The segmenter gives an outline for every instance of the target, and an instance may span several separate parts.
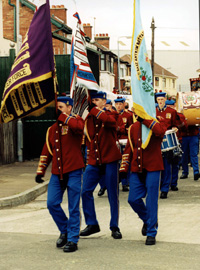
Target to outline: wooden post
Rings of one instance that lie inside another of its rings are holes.
[[[154,90],[154,31],[156,27],[155,26],[154,17],[152,17],[151,27],[150,27],[152,30],[152,34],[151,49],[151,59],[152,75],[152,85]]]

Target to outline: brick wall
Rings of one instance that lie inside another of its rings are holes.
[[[86,35],[88,37],[91,39],[92,39],[92,27],[88,22],[87,24],[83,24],[83,28]]]
[[[8,0],[2,0],[3,18],[3,38],[13,41],[14,41],[14,7],[10,6],[8,2]],[[20,35],[22,35],[22,40],[23,40],[32,20],[34,13],[31,9],[25,6],[24,5],[23,7],[21,3],[19,4],[20,8],[20,14],[19,18],[20,22]],[[65,5],[62,5],[58,6],[53,6],[50,10],[50,15],[54,15],[55,19],[59,18],[61,21],[59,22],[66,24],[67,22],[67,17],[66,13],[67,9],[63,6]],[[53,39],[53,43],[54,53],[57,54],[66,54],[67,52],[67,44],[64,45],[64,43],[56,39]],[[52,25],[52,31],[58,30],[56,26]],[[62,31],[58,31],[57,34],[64,36],[64,34]],[[11,0],[12,4],[16,5],[16,0]],[[63,50],[63,49],[65,45],[65,49],[63,53]]]
[[[110,38],[107,33],[105,34],[96,34],[95,39],[95,41],[109,49],[110,45],[109,47]]]

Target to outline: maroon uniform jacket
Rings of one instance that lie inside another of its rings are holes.
[[[182,113],[178,113],[177,111],[178,117],[179,115],[180,120],[176,121],[178,122],[178,130],[176,134],[180,142],[182,142],[182,132],[186,132],[187,130],[187,126],[188,128],[187,122],[185,117]]]
[[[65,114],[61,114],[63,119],[62,122],[57,120],[57,122],[50,127],[47,131],[46,138],[46,143],[45,143],[41,154],[40,159],[39,165],[37,170],[37,174],[41,175],[45,174],[46,169],[52,160],[52,168],[51,172],[58,175],[62,173],[67,173],[84,167],[83,157],[81,151],[81,146],[83,134],[84,126],[84,122],[82,118],[78,116],[69,116]]]
[[[177,123],[177,120],[180,118],[177,116],[177,112],[176,110],[169,107],[165,105],[163,109],[162,107],[162,111],[159,107],[156,107],[156,115],[159,119],[160,120],[159,116],[160,117],[162,117],[165,122],[167,126],[167,130],[172,129],[172,127],[177,127],[179,123]]]
[[[121,117],[124,124],[125,128],[124,132],[118,132],[118,139],[127,139],[128,137],[128,129],[131,124],[133,124],[133,116],[132,118],[133,114],[131,112],[123,110],[119,115],[120,115],[120,119]]]
[[[141,144],[142,144],[141,135],[141,123],[137,121],[129,127],[129,133],[128,140],[122,159],[121,167],[120,168],[120,172],[127,172],[130,164],[130,168],[131,172],[141,172],[143,168],[149,171],[158,171],[164,169],[163,165],[163,161],[161,151],[161,144],[164,134],[167,129],[164,121],[158,122],[151,120],[143,120],[143,124],[152,130],[153,132],[148,145],[145,149],[142,149]]]
[[[182,137],[189,136],[194,136],[198,135],[199,131],[199,127],[194,125],[190,125],[192,126],[188,126],[186,130],[181,132]]]
[[[101,110],[94,106],[90,112],[87,117],[85,123],[85,127],[86,133],[88,140],[88,150],[87,155],[88,153],[87,163],[91,165],[98,165],[113,162],[121,159],[121,154],[116,144],[117,136],[117,122],[115,116],[113,112]]]

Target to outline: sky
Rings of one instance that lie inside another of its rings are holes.
[[[140,0],[140,10],[142,23],[145,35],[147,49],[150,50],[151,46],[151,29],[150,29],[152,17],[154,17],[156,29],[155,30],[155,50],[199,50],[199,0]],[[122,36],[132,37],[133,19],[133,0],[75,0],[50,0],[50,5],[59,5],[63,4],[67,9],[67,25],[73,29],[73,15],[77,10],[83,23],[90,23],[93,27],[93,34],[108,33],[110,40],[110,50],[117,50],[118,40],[122,41],[126,46],[120,45],[120,50],[126,50],[131,49],[131,39],[122,38]],[[31,0],[37,4],[37,0]]]

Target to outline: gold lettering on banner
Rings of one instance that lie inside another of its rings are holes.
[[[33,108],[37,107],[39,105],[35,100],[35,99],[31,86],[31,84],[26,84],[25,87],[26,87],[27,93],[29,97],[30,102],[32,107]]]
[[[5,91],[13,84],[19,80],[30,75],[31,75],[30,65],[27,63],[25,64],[24,64],[22,69],[19,70],[15,73],[7,80],[5,88],[4,92]]]
[[[46,99],[44,99],[42,91],[40,87],[39,83],[34,83],[35,89],[39,100],[40,104],[42,104],[46,102]]]
[[[10,94],[11,99],[16,113],[19,117],[22,113],[23,115],[23,110],[21,110],[16,96],[16,94],[15,96],[16,90],[13,90]]]
[[[25,51],[27,52],[20,57],[20,58],[15,61],[13,65],[11,70],[12,70],[20,63],[24,60],[30,58],[30,54],[29,51]]]
[[[18,88],[18,92],[20,99],[22,105],[25,112],[29,111],[31,108],[32,107],[29,107],[23,91],[23,87],[22,86]]]
[[[18,54],[18,56],[23,52],[28,49],[29,49],[29,44],[26,42],[24,46],[25,47],[22,47]]]
[[[27,32],[24,39],[22,44],[26,43],[28,40],[28,30]]]
[[[139,77],[141,73],[138,59],[139,55],[139,52],[142,41],[144,37],[144,31],[142,30],[137,37],[135,42],[134,51],[134,64],[135,66],[137,79],[140,80],[140,77]]]
[[[10,115],[7,109],[7,107],[5,104],[2,109],[2,113],[1,111],[3,121],[6,123],[13,120],[14,118],[14,117],[11,113]]]

